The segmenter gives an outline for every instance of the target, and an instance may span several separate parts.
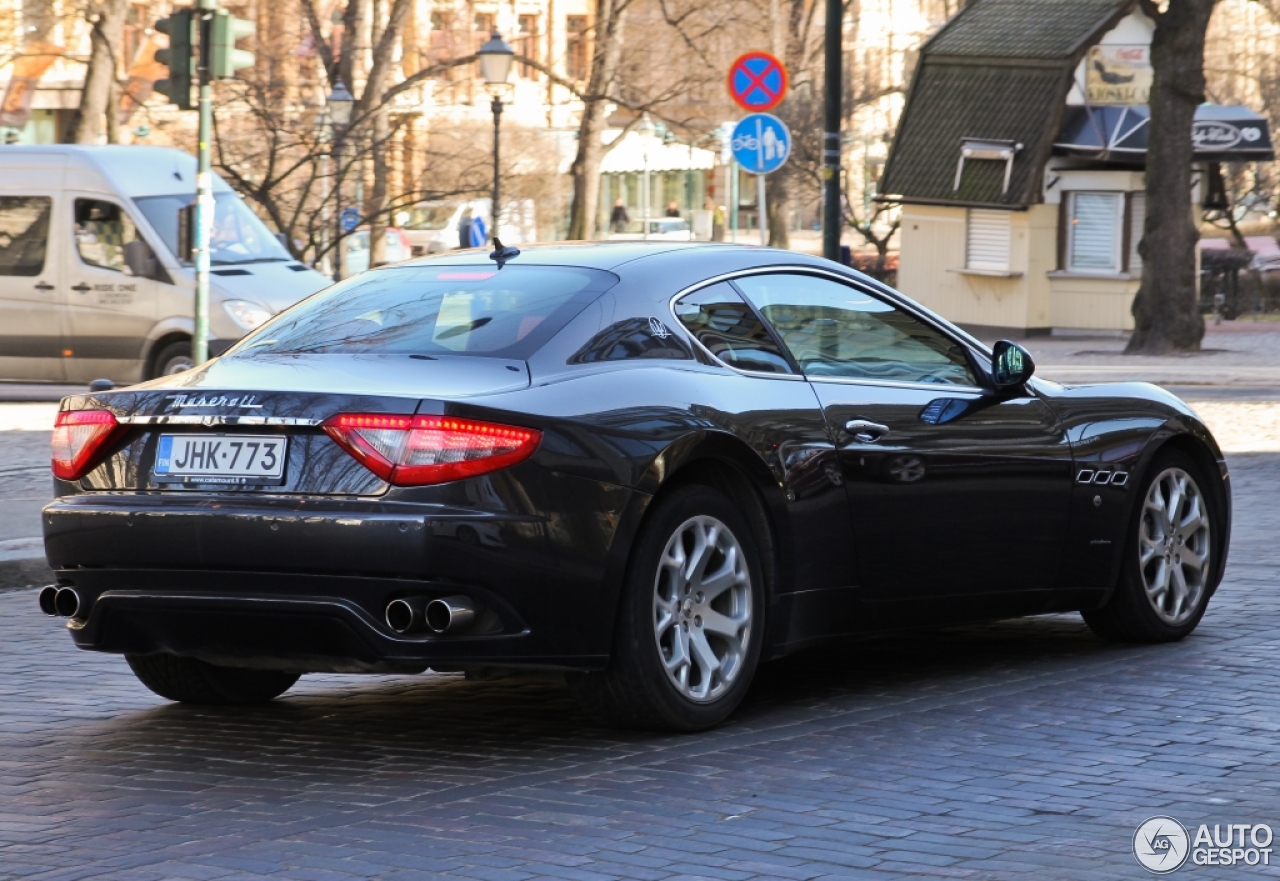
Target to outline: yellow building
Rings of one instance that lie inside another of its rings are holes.
[[[1146,105],[1151,84],[1150,45],[1154,24],[1141,0],[984,0],[963,10],[924,46],[882,182],[880,198],[902,203],[899,286],[904,293],[955,321],[981,331],[1023,334],[1123,332],[1132,328],[1131,305],[1142,274],[1138,249],[1144,218],[1144,160],[1149,117]],[[1208,181],[1220,162],[1274,159],[1267,121],[1244,108],[1203,106],[1196,116],[1196,178]],[[1196,185],[1197,200],[1209,187]]]

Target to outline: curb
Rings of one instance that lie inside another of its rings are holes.
[[[9,590],[22,589],[54,582],[54,575],[43,554],[43,540],[39,538],[20,539],[0,541],[0,590]]]

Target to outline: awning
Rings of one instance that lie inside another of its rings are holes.
[[[1148,140],[1150,112],[1148,106],[1073,106],[1067,108],[1062,127],[1054,143],[1053,154],[1121,163],[1144,162]],[[1264,161],[1276,159],[1267,119],[1246,107],[1203,104],[1196,109],[1191,135],[1195,146],[1194,158],[1199,161]]]
[[[632,131],[616,141],[616,133],[607,147],[600,169],[601,173],[618,173],[641,172],[647,167],[650,172],[700,170],[710,170],[714,167],[715,153],[711,150],[694,147],[679,143],[666,143],[658,137],[648,136]]]

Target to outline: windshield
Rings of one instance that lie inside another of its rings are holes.
[[[444,229],[448,224],[456,210],[456,205],[419,205],[412,208],[406,212],[402,212],[398,217],[400,227],[409,230],[433,230]]]
[[[484,266],[417,267],[376,271],[353,277],[299,303],[245,338],[228,353],[410,354],[419,356],[473,354],[524,360],[618,279],[609,272],[576,267],[508,266],[498,271],[492,264]]]
[[[220,265],[291,260],[290,255],[262,222],[235,193],[225,192],[215,195],[215,209],[210,256],[212,265]],[[167,195],[135,198],[135,203],[159,235],[172,254],[178,255],[178,212],[184,207],[195,202],[192,194]]]

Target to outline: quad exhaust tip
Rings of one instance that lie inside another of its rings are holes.
[[[456,595],[448,597],[430,600],[424,597],[409,597],[392,600],[386,607],[385,616],[388,627],[396,633],[409,634],[425,630],[441,635],[455,632],[465,629],[475,621],[477,614],[476,606],[468,596]]]
[[[60,588],[55,585],[48,585],[40,590],[38,600],[41,611],[45,614],[52,617],[76,617],[82,609],[81,599],[74,589],[67,587]]]

